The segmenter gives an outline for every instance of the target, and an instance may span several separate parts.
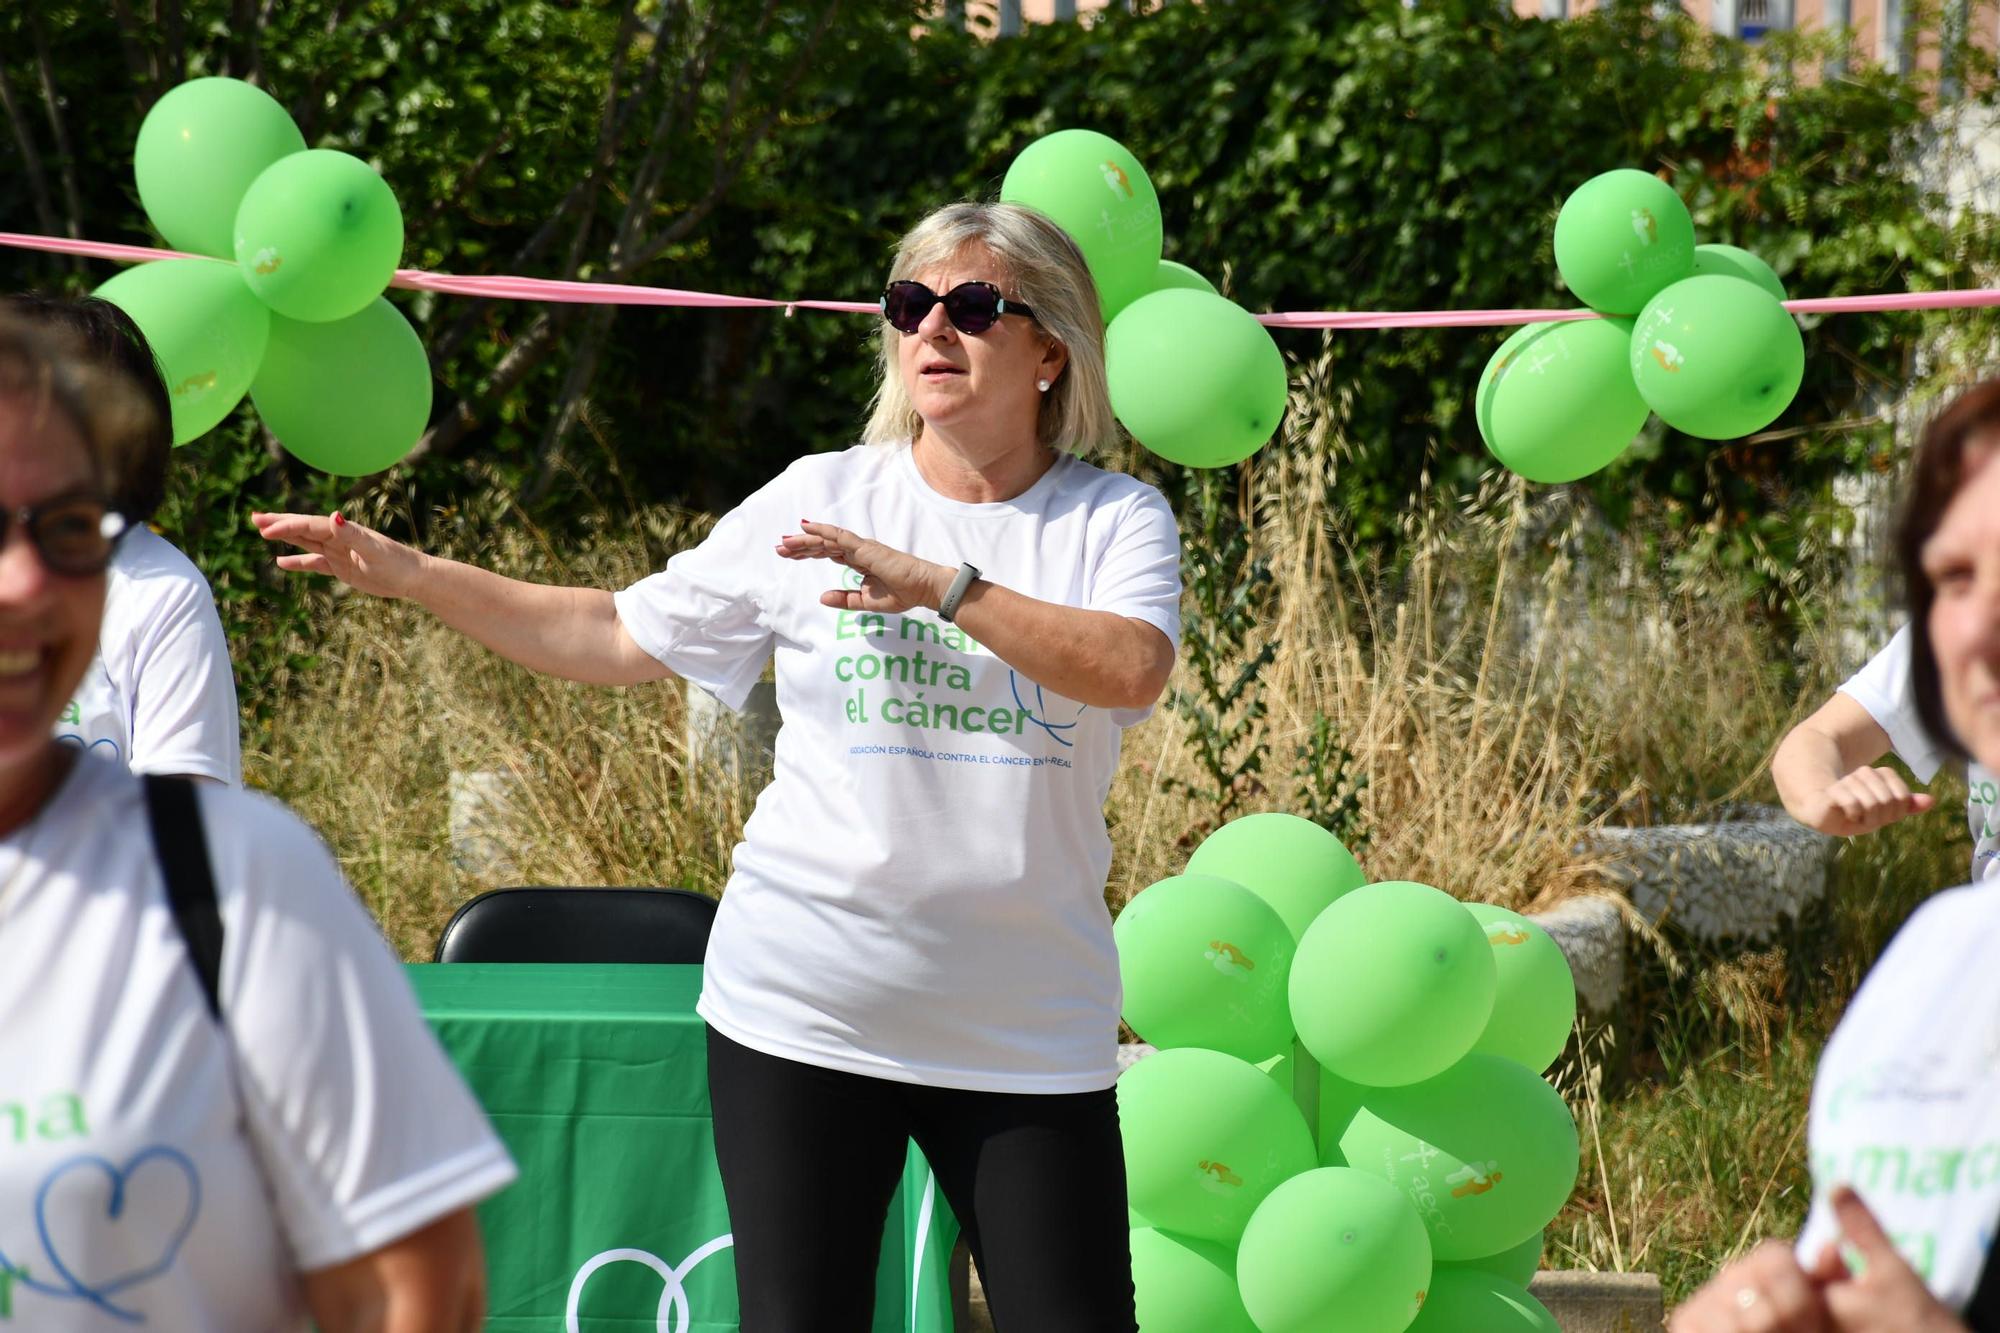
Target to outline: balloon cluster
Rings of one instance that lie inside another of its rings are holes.
[[[100,286],[97,295],[127,311],[151,343],[171,392],[173,441],[184,444],[218,425],[248,393],[267,427],[290,452],[312,467],[343,476],[380,471],[405,455],[428,423],[432,391],[428,356],[412,327],[382,295],[396,270],[403,246],[403,217],[392,191],[369,165],[345,153],[309,149],[286,110],[261,89],[232,78],[200,78],[180,85],[158,100],[138,131],[134,163],[138,194],[150,220],[171,247],[209,257],[163,260],[137,265]]]
[[[1553,239],[1557,266],[1571,291],[1605,319],[1526,324],[1503,342],[1481,374],[1474,413],[1485,444],[1501,463],[1530,480],[1549,483],[1575,480],[1601,469],[1623,452],[1653,411],[1673,429],[1704,439],[1730,440],[1764,429],[1790,405],[1803,379],[1804,351],[1800,330],[1782,304],[1787,295],[1775,271],[1749,252],[1728,245],[1697,245],[1690,213],[1673,188],[1648,173],[1623,168],[1595,176],[1572,193],[1559,214]]]
[[[1263,325],[1191,269],[1162,259],[1163,227],[1157,194],[1143,167],[1123,145],[1094,131],[1074,129],[1055,132],[1032,143],[1016,157],[1004,179],[1001,200],[1033,208],[1056,222],[1076,242],[1095,283],[1105,324],[1105,353],[1111,403],[1119,420],[1143,446],[1171,462],[1202,468],[1229,466],[1250,456],[1273,436],[1285,410],[1288,388],[1284,359]]]
[[[1543,1230],[1570,1195],[1580,1150],[1573,1116],[1541,1074],[1561,1053],[1575,1019],[1574,979],[1557,944],[1532,921],[1499,907],[1463,904],[1436,889],[1410,882],[1371,883],[1335,835],[1295,815],[1257,814],[1225,824],[1198,847],[1184,872],[1137,894],[1115,922],[1128,1024],[1160,1051],[1130,1067],[1117,1084],[1132,1216],[1132,1249],[1141,1333],[1555,1333],[1554,1318],[1523,1289],[1539,1262]]]

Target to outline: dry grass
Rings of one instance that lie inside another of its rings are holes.
[[[1286,448],[1268,450],[1246,479],[1245,508],[1276,577],[1266,620],[1280,647],[1267,676],[1269,762],[1245,809],[1295,809],[1302,796],[1293,757],[1322,716],[1355,759],[1369,873],[1434,883],[1464,897],[1533,908],[1578,890],[1591,875],[1572,850],[1593,821],[1671,815],[1716,799],[1762,795],[1767,752],[1828,683],[1822,666],[1788,686],[1770,630],[1719,575],[1709,582],[1659,544],[1606,536],[1566,499],[1501,480],[1452,513],[1413,508],[1392,557],[1359,554],[1326,496],[1342,450],[1322,418],[1300,411]],[[718,893],[754,793],[715,766],[690,759],[679,685],[600,690],[541,679],[499,661],[406,605],[331,597],[314,666],[289,681],[271,741],[248,759],[251,781],[278,792],[324,832],[400,951],[422,958],[454,906],[487,884],[453,866],[447,830],[451,773],[500,770],[517,793],[499,832],[511,851],[511,883],[682,884]],[[1884,838],[1845,858],[1832,921],[1817,945],[1661,970],[1625,1089],[1606,1100],[1592,1070],[1572,1070],[1566,1086],[1584,1132],[1585,1170],[1575,1198],[1548,1233],[1550,1265],[1661,1271],[1674,1299],[1757,1238],[1796,1227],[1804,1206],[1800,1131],[1816,1048],[1873,955],[1925,886],[1951,881],[1932,828]],[[1190,839],[1213,813],[1167,780],[1199,780],[1182,721],[1164,710],[1132,732],[1106,810],[1117,850],[1107,896],[1114,902],[1183,867]],[[633,511],[561,550],[526,523],[442,515],[440,548],[526,578],[618,588],[642,576],[702,531],[697,515]],[[1782,646],[1818,660],[1817,644]]]
[[[1799,704],[1774,675],[1745,668],[1774,654],[1741,602],[1648,570],[1639,544],[1605,537],[1578,505],[1501,480],[1456,512],[1414,509],[1392,556],[1359,554],[1326,496],[1342,450],[1322,415],[1300,410],[1285,448],[1267,450],[1246,478],[1245,505],[1275,577],[1266,620],[1280,647],[1266,675],[1270,759],[1244,810],[1300,808],[1302,774],[1294,759],[1321,717],[1354,757],[1369,873],[1436,884],[1462,897],[1525,907],[1547,905],[1587,883],[1591,870],[1572,851],[1583,828],[1639,807],[1695,803],[1761,781],[1763,757]],[[689,757],[680,685],[597,690],[538,678],[502,662],[408,606],[332,597],[314,667],[289,680],[270,742],[248,760],[251,780],[289,799],[325,833],[401,951],[421,957],[452,906],[482,886],[452,865],[447,828],[451,773],[493,769],[512,775],[516,797],[499,834],[511,846],[514,882],[685,885],[718,892],[754,792]],[[1130,733],[1106,810],[1117,850],[1107,895],[1115,907],[1148,883],[1177,872],[1214,811],[1169,780],[1201,782],[1182,720],[1164,709]],[[561,550],[521,520],[474,523],[461,512],[436,525],[446,551],[525,578],[617,588],[640,577],[702,530],[699,516],[663,511],[630,515]]]

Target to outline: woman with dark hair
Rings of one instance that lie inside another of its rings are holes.
[[[138,444],[129,474],[111,501],[128,526],[110,569],[99,651],[56,721],[56,735],[71,746],[108,754],[139,774],[181,775],[231,785],[240,784],[240,722],[227,644],[210,586],[181,550],[147,526],[163,499],[171,447],[171,401],[146,337],[120,308],[97,298],[73,301],[21,293],[7,300],[14,312],[33,324],[59,332],[107,372],[122,377],[150,405],[153,424]]]
[[[1797,1244],[1771,1241],[1724,1269],[1674,1315],[1673,1332],[1956,1333],[2000,1328],[2000,1265],[1991,1247],[2000,1219],[2000,971],[1992,963],[1992,941],[2000,930],[2000,893],[1986,881],[1936,895],[1911,917],[1867,977],[1821,1056],[1806,1130],[1815,1197]],[[1960,397],[1933,422],[1918,450],[1895,545],[1909,608],[1909,670],[1916,714],[1925,736],[1944,755],[2000,771],[2000,382],[1988,382]]]
[[[129,378],[0,312],[0,1327],[56,1333],[217,1330],[281,1333],[474,1333],[483,1323],[484,1271],[474,1205],[512,1180],[515,1167],[426,1024],[397,961],[313,832],[276,802],[237,789],[132,773],[105,754],[64,744],[51,730],[97,650],[107,577],[125,528],[112,497],[126,493],[158,421]]]
[[[1897,771],[1877,764],[1892,752],[1923,782],[1929,782],[1942,766],[1961,769],[1967,786],[1967,823],[1972,838],[1971,879],[2000,878],[2000,775],[1990,766],[1941,746],[1920,715],[1917,687],[1925,677],[1913,661],[1912,629],[1906,625],[1823,705],[1788,734],[1774,755],[1771,773],[1785,807],[1801,823],[1832,836],[1852,838],[1933,808],[1935,797],[1911,790]],[[1978,386],[1956,400],[1939,427],[1970,430],[2000,423],[2000,380]]]

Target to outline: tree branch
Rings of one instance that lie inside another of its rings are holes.
[[[4,108],[21,157],[31,199],[44,233],[52,236],[58,234],[59,226],[49,191],[45,172],[32,135],[23,117],[15,91],[4,62],[0,62],[0,107]]]
[[[155,0],[160,15],[166,46],[160,69],[163,92],[180,84],[186,79],[185,18],[181,4],[176,0]]]
[[[157,68],[139,40],[139,27],[128,0],[111,0],[111,6],[119,36],[120,47],[133,82],[135,94],[142,107],[149,107],[164,91]]]
[[[554,480],[564,445],[576,422],[588,394],[615,320],[617,309],[609,306],[592,309],[580,342],[574,354],[552,417],[537,449],[537,469],[535,479],[522,496],[522,506],[533,506],[545,498]]]
[[[30,5],[27,12],[29,31],[35,54],[42,96],[56,146],[58,171],[68,212],[69,236],[73,239],[82,239],[82,208],[75,167],[76,158],[60,107],[46,35],[35,7]]]

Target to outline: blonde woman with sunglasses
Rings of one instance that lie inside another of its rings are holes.
[[[710,1027],[710,1082],[719,1166],[730,1206],[744,1333],[857,1333],[869,1329],[882,1227],[909,1138],[924,1150],[974,1251],[998,1326],[1047,1333],[1114,1333],[1135,1328],[1114,1078],[1121,991],[1104,891],[1111,851],[1102,813],[1124,729],[1148,716],[1176,660],[1180,547],[1174,517],[1157,491],[1080,456],[1118,438],[1108,399],[1097,294],[1075,244],[1043,216],[1015,206],[965,203],[932,213],[901,241],[883,298],[879,390],[860,445],[801,459],[722,518],[706,540],[623,592],[535,586],[425,555],[337,517],[258,515],[265,537],[301,548],[278,563],[419,604],[489,648],[532,669],[587,683],[631,684],[677,674],[738,708],[773,659],[782,716],[773,777],[746,826],[709,949],[700,1010]]]

